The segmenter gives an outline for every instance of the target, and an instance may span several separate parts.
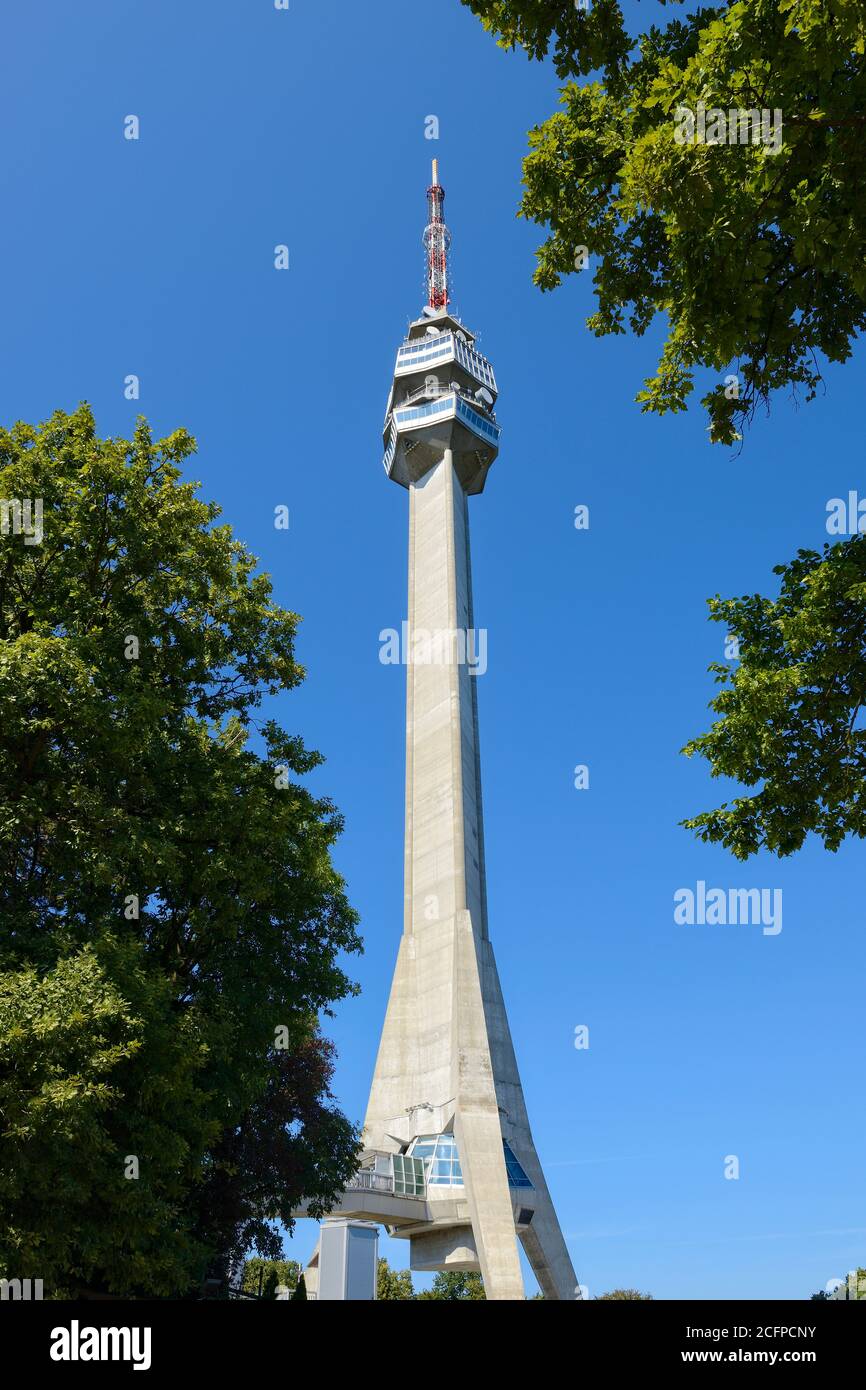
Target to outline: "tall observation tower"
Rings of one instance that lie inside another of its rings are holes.
[[[384,423],[384,469],[409,495],[409,552],[407,685],[404,927],[365,1120],[362,1166],[329,1219],[339,1225],[377,1223],[410,1242],[410,1265],[415,1270],[481,1270],[488,1299],[523,1299],[524,1291],[517,1246],[519,1237],[546,1298],[571,1300],[581,1295],[534,1146],[488,930],[475,670],[481,670],[472,609],[467,496],[481,493],[501,435],[494,413],[497,389],[492,366],[476,349],[474,335],[449,310],[449,233],[443,218],[444,196],[434,160],[425,239],[428,302],[399,348]],[[325,1231],[308,1269],[308,1288],[318,1281]]]
[[[357,1202],[357,1215],[374,1215],[377,1193],[393,1192],[384,1220],[393,1234],[411,1240],[410,1265],[415,1270],[480,1270],[490,1299],[520,1299],[525,1297],[516,1241],[520,1239],[546,1298],[578,1298],[577,1281],[534,1146],[488,930],[476,683],[467,496],[481,493],[497,453],[500,431],[494,412],[497,389],[492,366],[476,349],[474,335],[450,312],[449,233],[444,221],[444,193],[434,159],[425,236],[428,302],[398,350],[384,427],[384,464],[388,477],[408,490],[409,536],[404,927],[365,1120],[365,1165],[358,1182],[368,1184],[369,1204]]]

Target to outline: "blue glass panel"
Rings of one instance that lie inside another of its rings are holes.
[[[522,1187],[531,1188],[532,1184],[507,1142],[503,1138],[503,1145],[507,1172],[510,1186],[518,1188]]]

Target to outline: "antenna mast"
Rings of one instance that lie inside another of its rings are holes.
[[[435,310],[447,309],[450,296],[448,254],[451,243],[451,234],[444,221],[444,206],[445,192],[438,180],[438,159],[432,159],[432,182],[427,191],[428,219],[423,238],[426,255],[428,305]]]

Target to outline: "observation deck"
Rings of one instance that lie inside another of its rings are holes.
[[[497,385],[492,365],[475,347],[474,336],[448,310],[428,311],[410,325],[408,335],[397,351],[394,373],[386,410],[383,438],[383,465],[389,477],[407,488],[416,482],[450,450],[464,493],[473,494],[482,492],[488,470],[498,453],[501,430],[494,413]]]
[[[452,362],[460,364],[478,384],[485,387],[495,396],[498,392],[492,365],[457,331],[443,331],[434,335],[406,340],[398,350],[394,374],[396,378]]]

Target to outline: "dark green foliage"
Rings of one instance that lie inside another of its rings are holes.
[[[723,688],[710,705],[721,718],[703,735],[686,744],[687,755],[700,754],[710,762],[713,777],[726,776],[757,790],[683,822],[704,840],[722,843],[740,860],[763,848],[783,857],[800,848],[809,832],[817,833],[827,849],[836,850],[846,835],[866,835],[866,729],[856,723],[866,695],[866,536],[859,535],[818,552],[801,550],[794,560],[773,570],[782,580],[776,600],[757,594],[736,599],[710,601],[710,617],[739,639],[740,659],[738,666],[715,664],[710,668]]]
[[[575,272],[581,248],[587,248],[598,308],[587,324],[596,335],[644,331],[660,315],[668,335],[657,370],[637,396],[644,412],[685,410],[697,369],[708,368],[718,380],[703,398],[712,440],[730,444],[756,409],[779,388],[802,389],[811,400],[821,377],[816,354],[844,362],[866,320],[866,16],[862,0],[744,0],[705,8],[628,36],[619,3],[595,0],[587,13],[562,0],[463,0],[504,47],[520,46],[536,60],[552,52],[557,74],[565,80],[560,110],[530,132],[520,213],[549,231],[538,255],[535,283],[547,291]],[[677,143],[674,121],[678,107],[696,111],[699,100],[711,108],[781,111],[783,139],[777,153],[766,143]],[[595,69],[601,80],[577,82]]]
[[[40,545],[12,533],[0,537],[0,1251],[0,1267],[7,1276],[41,1277],[50,1296],[88,1287],[118,1294],[177,1295],[197,1289],[204,1272],[242,1250],[244,1241],[267,1241],[303,1194],[326,1203],[355,1165],[355,1133],[330,1102],[331,1052],[317,1032],[316,1015],[353,990],[340,957],[359,948],[355,916],[329,857],[342,822],[330,801],[310,795],[299,779],[322,759],[271,721],[260,726],[258,748],[249,741],[262,696],[291,688],[303,678],[292,651],[297,617],[273,604],[269,579],[179,470],[195,444],[183,430],[156,443],[142,421],[132,441],[99,438],[87,406],[0,433],[0,498],[43,499],[44,535]]]
[[[301,1267],[296,1261],[270,1260],[259,1257],[253,1257],[244,1263],[241,1287],[245,1292],[267,1299],[275,1299],[277,1286],[283,1286],[293,1290],[297,1285]]]

